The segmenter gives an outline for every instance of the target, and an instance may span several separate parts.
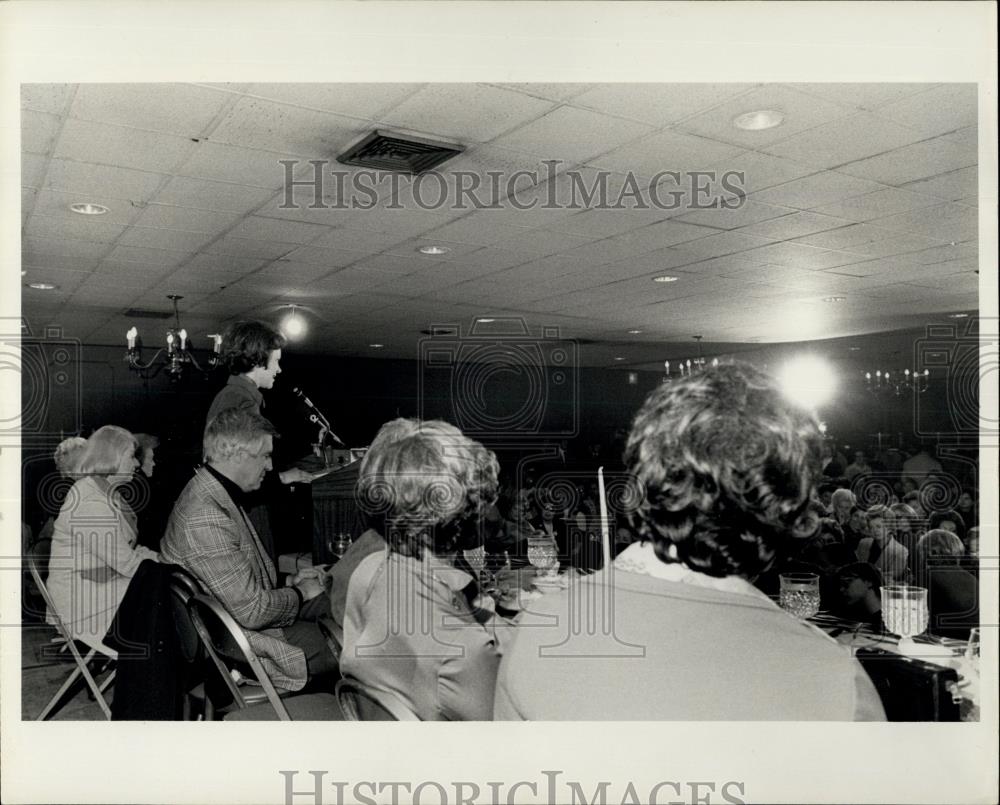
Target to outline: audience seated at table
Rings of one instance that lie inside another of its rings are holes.
[[[480,544],[479,524],[484,508],[496,498],[498,465],[493,453],[442,422],[369,452],[358,485],[359,497],[374,515],[373,501],[379,501],[383,522],[379,532],[385,534],[391,551],[366,556],[351,575],[346,603],[341,671],[370,687],[395,696],[423,720],[489,720],[492,715],[494,683],[499,656],[493,615],[473,608],[468,596],[476,590],[475,578],[453,566],[457,553]]]
[[[821,439],[816,418],[785,400],[773,379],[748,365],[738,364],[707,368],[703,373],[665,383],[651,394],[636,417],[627,445],[626,464],[644,493],[632,519],[640,541],[624,550],[610,567],[581,580],[564,592],[541,597],[521,618],[503,657],[497,684],[495,714],[498,719],[561,720],[823,720],[884,719],[884,710],[870,680],[848,651],[782,610],[750,582],[775,560],[776,547],[789,533],[805,537],[816,528],[811,496],[821,469]],[[612,607],[614,633],[600,629],[601,617],[588,628],[571,629],[570,610],[577,611],[581,602]]]
[[[867,513],[868,528],[871,535],[861,540],[856,550],[857,560],[873,565],[878,570],[886,583],[902,583],[906,580],[908,564],[908,550],[895,539],[894,532],[896,524],[895,516],[889,507],[882,505],[877,505],[870,508]]]
[[[160,560],[158,553],[137,545],[135,515],[121,497],[117,488],[129,481],[139,464],[136,454],[137,443],[131,432],[109,424],[95,431],[75,456],[75,466],[68,470],[77,478],[54,523],[47,585],[57,612],[73,637],[93,647],[106,650],[106,634],[126,593],[129,582],[144,559]]]
[[[842,526],[844,535],[844,542],[852,551],[856,551],[857,547],[861,540],[869,536],[867,521],[866,510],[856,505],[851,508],[846,525]]]
[[[966,534],[966,525],[961,515],[957,511],[950,509],[945,510],[935,510],[930,513],[927,524],[928,531],[940,529],[952,532],[961,540],[964,541]]]
[[[965,548],[956,534],[942,529],[928,531],[918,542],[915,553],[913,571],[914,583],[928,590],[929,632],[938,636],[967,639],[971,628],[979,625],[978,581],[975,576],[959,566],[958,562],[965,554]]]
[[[174,506],[162,543],[163,558],[188,570],[214,595],[244,629],[253,648],[276,686],[299,691],[309,678],[326,677],[336,672],[336,663],[315,621],[328,615],[328,602],[315,570],[300,571],[292,580],[292,586],[276,587],[276,571],[245,511],[245,495],[259,488],[271,466],[273,427],[267,420],[252,411],[230,408],[219,413],[205,428],[203,447],[205,465],[196,471]]]
[[[854,562],[843,566],[836,571],[837,590],[838,594],[832,611],[837,615],[848,620],[866,624],[877,633],[883,630],[881,610],[881,595],[882,577],[878,570],[868,563]]]

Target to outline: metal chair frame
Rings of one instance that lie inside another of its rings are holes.
[[[373,690],[352,677],[344,677],[336,684],[336,695],[341,709],[348,720],[357,721],[369,720],[392,721],[420,721],[419,717],[394,696],[385,692]],[[374,709],[383,718],[363,718],[359,704],[359,699],[369,707]]]
[[[96,656],[114,661],[117,655],[88,645],[89,651],[84,657],[77,646],[75,640],[56,609],[52,598],[42,577],[40,562],[39,542],[28,550],[26,557],[29,572],[47,607],[55,621],[54,625],[59,635],[65,643],[65,647],[73,657],[76,667],[36,718],[39,722],[45,720],[52,714],[65,695],[81,676],[107,719],[111,721],[111,710],[104,694],[114,681],[116,669],[112,668],[108,676],[99,684],[89,669],[89,664]]]

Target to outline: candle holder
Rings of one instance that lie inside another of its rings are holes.
[[[909,391],[915,394],[923,394],[930,388],[930,374],[929,369],[924,369],[922,373],[916,370],[905,369],[901,371],[895,371],[876,369],[874,373],[866,371],[864,376],[867,390],[875,396],[901,396]]]
[[[188,335],[186,330],[180,326],[179,317],[178,302],[183,296],[172,294],[166,297],[172,301],[174,309],[175,326],[166,331],[166,348],[160,348],[148,362],[142,363],[138,329],[133,326],[126,333],[127,347],[125,359],[128,364],[129,369],[145,380],[152,379],[165,369],[172,383],[177,381],[192,369],[204,375],[221,364],[221,334],[210,334],[209,338],[213,338],[213,351],[203,367],[188,348]]]

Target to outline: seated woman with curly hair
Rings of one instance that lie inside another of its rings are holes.
[[[940,636],[967,640],[971,628],[979,625],[979,583],[975,576],[958,564],[965,555],[965,546],[955,533],[942,529],[933,529],[922,536],[916,546],[913,565],[914,584],[928,589],[929,626],[927,631]]]
[[[501,663],[495,706],[496,718],[555,720],[823,720],[884,719],[884,712],[873,685],[850,652],[782,610],[751,583],[774,562],[779,546],[790,536],[808,537],[817,529],[810,498],[821,467],[821,437],[815,417],[785,399],[771,377],[746,364],[721,365],[663,385],[651,393],[634,421],[624,457],[638,489],[632,510],[632,526],[640,540],[623,551],[610,567],[580,581],[564,593],[542,597],[530,613],[524,613]],[[580,597],[603,608],[593,622],[580,622]]]
[[[434,422],[434,427],[416,427],[412,434],[369,450],[356,489],[368,520],[382,519],[379,529],[390,550],[366,556],[350,576],[344,615],[344,641],[340,671],[377,690],[395,696],[422,720],[488,720],[492,718],[493,696],[499,654],[491,616],[472,605],[476,587],[473,577],[454,565],[460,551],[479,545],[482,513],[496,499],[498,464],[494,454],[453,427]]]

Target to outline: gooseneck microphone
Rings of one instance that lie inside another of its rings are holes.
[[[292,391],[294,395],[301,399],[311,412],[309,417],[310,421],[323,427],[326,431],[333,439],[337,443],[346,448],[346,445],[332,429],[329,422],[319,409],[299,387],[294,387]]]

